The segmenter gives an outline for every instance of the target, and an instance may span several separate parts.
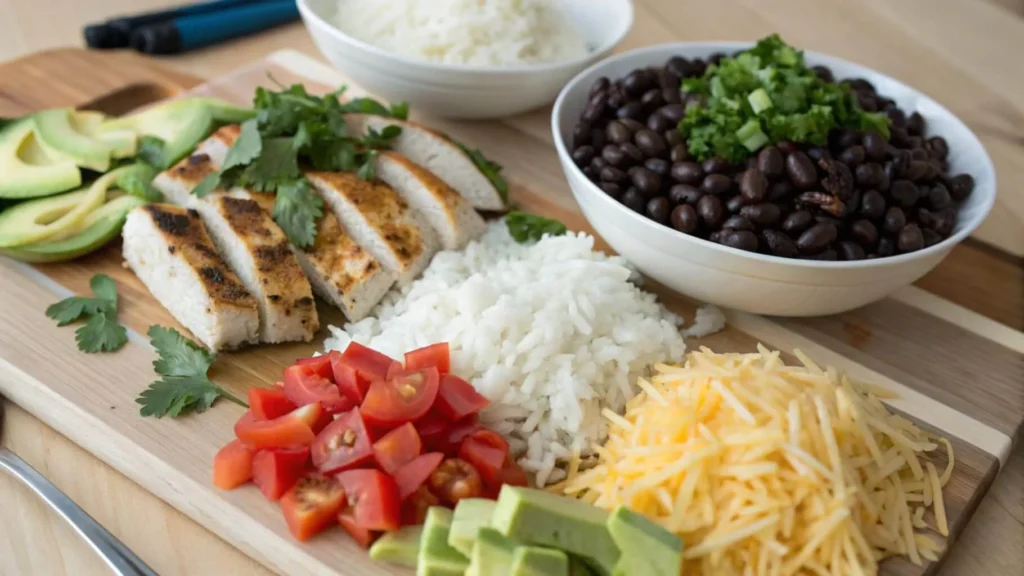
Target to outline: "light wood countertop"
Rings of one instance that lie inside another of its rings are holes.
[[[1024,144],[1024,5],[1020,0],[766,0],[638,0],[638,21],[623,49],[664,41],[754,38],[775,30],[795,44],[829,52],[875,67],[923,90],[955,110],[969,109],[972,114],[964,119],[975,129],[1008,135],[989,151],[994,155]],[[1,441],[28,461],[163,575],[270,574],[267,570],[16,406],[6,403],[7,423]],[[88,576],[109,574],[90,549],[26,488],[0,474],[0,576]],[[1018,446],[941,571],[941,576],[1019,574],[1024,562],[1024,450]],[[52,47],[81,44],[81,27],[86,23],[117,15],[178,3],[172,0],[0,0],[0,62]],[[284,47],[318,55],[301,24],[294,24],[242,40],[164,60],[167,65],[201,77],[212,77]],[[1024,183],[1000,181],[1001,202],[980,236],[1019,255],[1024,254]],[[1024,318],[994,318],[1024,331]],[[985,106],[967,107],[971,98],[983,99]]]

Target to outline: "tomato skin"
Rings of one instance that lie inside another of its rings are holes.
[[[364,549],[369,548],[372,543],[376,540],[379,534],[360,526],[355,519],[351,508],[347,508],[338,514],[338,521],[342,528]]]
[[[450,351],[448,342],[442,342],[414,350],[406,353],[404,357],[405,368],[408,370],[415,370],[432,366],[436,368],[441,375],[446,374],[450,372]]]
[[[392,477],[378,470],[368,469],[356,469],[338,473],[337,478],[344,489],[356,523],[364,529],[378,531],[394,531],[400,527],[400,503],[397,486]]]
[[[361,404],[369,387],[371,382],[370,378],[360,373],[356,368],[351,365],[346,363],[341,353],[337,351],[332,351],[329,355],[332,367],[334,380],[340,392],[345,396],[357,404]]]
[[[299,479],[307,469],[310,451],[307,447],[286,449],[268,449],[258,451],[253,458],[253,481],[268,500],[275,501],[281,498]]]
[[[431,492],[448,505],[454,506],[462,499],[478,497],[484,493],[481,477],[475,467],[465,461],[458,458],[448,458],[441,463],[430,476],[426,484]]]
[[[326,379],[333,379],[333,372],[330,360],[329,355],[323,354],[322,355],[297,359],[294,365],[301,365],[310,369],[315,373]]]
[[[319,403],[313,403],[296,409],[285,415],[271,420],[257,421],[251,411],[247,411],[234,426],[236,435],[242,442],[257,449],[282,448],[298,445],[309,445],[315,437],[312,428],[320,419],[322,412]]]
[[[329,413],[339,413],[350,409],[354,406],[352,401],[342,395],[339,389],[332,381],[317,374],[311,367],[297,364],[287,367],[284,373],[284,393],[294,404],[302,406],[314,402],[319,402],[324,410]]]
[[[418,525],[422,525],[425,521],[428,509],[431,507],[440,505],[440,500],[424,486],[421,486],[401,504],[401,523],[403,526]]]
[[[299,407],[288,399],[283,390],[273,387],[271,388],[251,388],[248,393],[248,402],[254,417],[259,420],[270,420],[284,415]]]
[[[389,369],[396,361],[388,356],[353,341],[341,355],[341,361],[357,370],[370,379],[385,379]]]
[[[495,487],[500,485],[502,469],[504,465],[507,453],[476,438],[475,433],[463,441],[459,451],[459,458],[473,465],[477,470],[481,478],[488,487]]]
[[[439,384],[439,375],[436,368],[429,367],[424,369],[413,371],[402,371],[389,380],[376,380],[372,383],[360,408],[367,422],[376,426],[396,426],[416,420],[426,414],[433,404],[437,396]]]
[[[421,455],[415,458],[396,471],[393,476],[399,492],[399,500],[404,501],[420,489],[438,467],[444,458],[444,454],[435,452]]]
[[[377,464],[387,473],[393,475],[404,465],[421,454],[422,444],[418,434],[412,423],[407,423],[385,434],[372,445]]]
[[[441,452],[450,457],[456,456],[464,439],[477,430],[482,429],[477,417],[473,415],[461,421],[450,424],[439,432],[428,435],[421,431],[421,437],[424,443],[424,450]]]
[[[219,450],[214,459],[213,472],[213,484],[222,489],[232,489],[251,480],[253,472],[252,467],[255,451],[236,439],[226,445]]]
[[[302,477],[281,499],[280,504],[287,524],[294,537],[301,541],[308,540],[323,530],[334,521],[346,501],[343,488],[335,479],[316,474]]]
[[[362,465],[372,460],[374,453],[365,423],[358,409],[353,409],[341,415],[320,432],[312,443],[311,449],[313,465],[322,473],[335,473]]]
[[[476,391],[470,383],[452,374],[443,374],[441,378],[437,399],[434,407],[451,420],[455,421],[477,413],[490,404],[488,400]]]
[[[518,463],[515,462],[509,454],[506,458],[505,463],[501,471],[501,479],[500,484],[503,485],[507,484],[513,486],[529,487],[529,482],[527,474]]]

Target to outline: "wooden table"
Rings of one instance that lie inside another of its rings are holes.
[[[975,117],[965,118],[975,130],[1003,136],[989,151],[1011,162],[1021,162],[1024,131],[1024,68],[1019,59],[1024,50],[1024,3],[1019,0],[865,0],[853,4],[839,0],[638,0],[637,24],[622,48],[673,40],[753,38],[775,30],[794,43],[851,58],[895,75],[955,108],[974,97],[983,101]],[[265,569],[22,410],[7,403],[7,425],[1,442],[26,459],[145,559],[160,575],[268,574]],[[107,575],[102,564],[68,528],[25,489],[6,477],[0,477],[0,576]],[[1024,450],[1018,447],[943,568],[941,575],[1018,574],[1024,562]],[[0,0],[0,61],[50,47],[80,43],[80,28],[86,22],[172,3],[165,0]],[[168,65],[208,78],[280,48],[293,48],[317,54],[302,26],[295,24],[223,46],[165,60]],[[979,236],[1020,257],[1024,252],[1024,181],[1006,182],[1000,174],[1000,205]],[[1024,329],[1021,303],[995,303],[966,296],[957,302],[1020,331]],[[934,274],[922,281],[933,284],[960,281]]]

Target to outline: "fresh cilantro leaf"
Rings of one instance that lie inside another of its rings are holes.
[[[241,125],[239,136],[227,153],[220,171],[225,172],[237,166],[245,166],[260,156],[263,144],[256,119],[249,119]]]
[[[391,105],[390,114],[391,117],[402,120],[406,120],[408,118],[409,110],[409,103],[404,101]]]
[[[155,136],[148,135],[140,137],[137,155],[141,160],[158,170],[162,170],[166,168],[164,155],[166,146],[163,140]]]
[[[192,189],[191,193],[197,197],[202,198],[219,187],[221,183],[221,176],[220,172],[215,172],[207,176],[198,184]]]
[[[301,173],[298,163],[298,155],[292,144],[292,139],[284,136],[274,138],[264,138],[262,144],[262,151],[259,156],[245,167],[241,172],[238,179],[238,184],[257,191],[270,192],[275,190],[281,185],[301,177]]]
[[[300,123],[297,131],[292,141],[292,146],[298,154],[303,149],[314,145],[312,130],[309,123],[305,122]]]
[[[371,98],[362,97],[352,99],[341,106],[344,113],[354,113],[369,114],[399,119],[404,120],[408,118],[409,107],[408,103],[404,101],[390,106],[390,108]]]
[[[116,283],[108,276],[104,274],[96,274],[90,280],[90,288],[97,297],[110,304],[112,309],[116,311],[117,301]]]
[[[76,321],[85,316],[90,316],[102,313],[109,305],[109,303],[99,298],[69,297],[48,307],[45,312],[46,316],[57,321],[57,326],[64,326]]]
[[[498,192],[504,203],[508,204],[508,183],[501,174],[503,167],[495,162],[493,162],[486,158],[480,150],[475,149],[471,149],[460,143],[452,140],[473,162],[478,169],[488,179]]]
[[[323,202],[320,196],[314,193],[310,184],[304,177],[288,183],[278,186],[273,215],[274,219],[294,244],[300,248],[306,248],[313,245],[316,237],[316,223],[323,214]]]
[[[508,230],[513,239],[519,243],[523,243],[539,241],[544,235],[557,236],[567,233],[567,227],[560,221],[524,212],[514,211],[508,214],[505,219]]]
[[[115,312],[106,307],[102,312],[92,315],[87,322],[76,330],[76,342],[80,350],[87,353],[94,353],[102,351],[110,352],[120,349],[127,341],[127,333],[125,328],[116,321]]]
[[[370,151],[366,155],[362,164],[357,171],[357,177],[366,181],[373,181],[376,177],[375,162],[377,155],[377,151]]]
[[[156,325],[152,325],[148,332],[151,344],[156,350],[159,356],[154,362],[154,371],[163,376],[188,376],[205,375],[215,358],[210,352],[186,338],[174,329]]]
[[[118,187],[132,195],[149,202],[161,202],[163,198],[163,194],[152,185],[152,179],[146,179],[136,174],[127,174],[118,180]]]

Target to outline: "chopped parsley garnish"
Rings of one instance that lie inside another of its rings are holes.
[[[347,134],[344,115],[348,113],[367,113],[402,119],[407,118],[408,106],[404,103],[388,107],[370,98],[358,98],[345,103],[338,101],[345,87],[321,97],[308,94],[302,85],[296,84],[276,91],[259,87],[253,100],[257,116],[242,124],[240,136],[229,151],[220,170],[204,179],[192,192],[198,196],[204,196],[219,187],[242,186],[256,191],[277,193],[273,216],[292,243],[301,248],[307,248],[315,242],[317,220],[323,215],[323,201],[314,191],[301,170],[306,167],[317,170],[355,172],[359,178],[370,180],[376,178],[374,163],[377,151],[389,149],[391,141],[401,133],[401,127],[389,126],[380,133],[373,131],[362,137],[353,137]]]
[[[142,199],[148,202],[161,202],[163,198],[163,194],[152,185],[152,181],[156,171],[150,165],[143,163],[137,163],[135,169],[126,171],[118,178],[116,184],[118,188],[132,195]]]
[[[140,137],[137,153],[137,157],[151,166],[159,170],[166,169],[164,156],[165,142],[161,139],[157,137],[149,135]]]
[[[84,318],[87,322],[76,330],[76,340],[79,350],[86,353],[107,352],[118,350],[127,342],[127,333],[125,328],[117,322],[117,294],[115,282],[105,274],[97,274],[90,279],[90,286],[95,296],[91,298],[77,296],[68,298],[49,306],[45,311],[46,316],[57,321],[58,326],[64,326]]]
[[[517,211],[512,211],[505,217],[506,225],[510,234],[517,243],[537,242],[545,235],[558,236],[567,233],[567,227],[560,221],[528,213]]]
[[[847,85],[825,82],[805,65],[803,53],[787,44],[776,34],[759,41],[756,46],[735,56],[721,59],[717,65],[709,65],[702,77],[684,79],[681,86],[686,92],[706,96],[705,105],[689,107],[679,126],[687,140],[691,154],[702,160],[712,156],[721,156],[732,162],[739,162],[765,145],[783,140],[825,146],[830,130],[841,127],[862,130],[874,129],[888,139],[890,123],[884,114],[860,110],[854,92]]]
[[[201,413],[210,408],[218,398],[223,397],[244,407],[248,407],[246,403],[209,380],[207,373],[216,356],[181,335],[176,329],[153,325],[149,330],[150,342],[160,356],[154,362],[154,369],[161,377],[140,394],[136,401],[141,406],[140,411],[141,416],[174,417],[191,412]]]

